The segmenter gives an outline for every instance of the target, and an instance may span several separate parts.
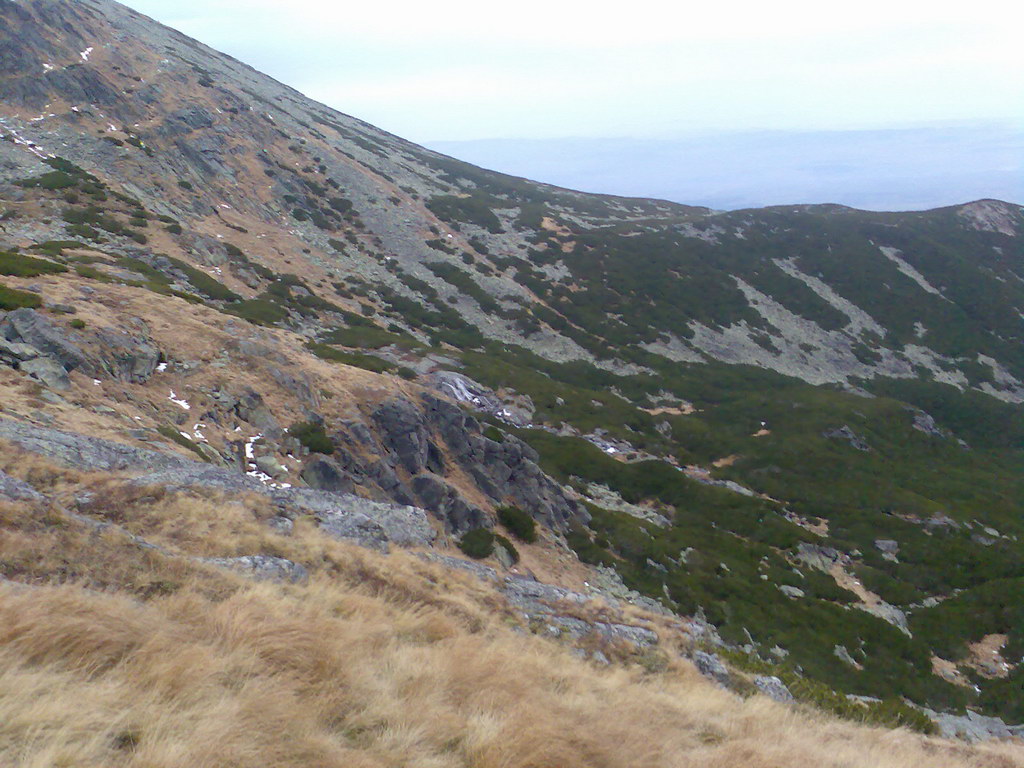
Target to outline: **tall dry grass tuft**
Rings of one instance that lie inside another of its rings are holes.
[[[528,634],[491,585],[398,551],[386,557],[326,538],[301,520],[290,538],[274,534],[261,522],[272,512],[262,501],[130,492],[85,509],[89,516],[121,526],[98,532],[54,506],[0,505],[0,573],[24,583],[0,582],[0,766],[10,768],[153,768],[265,766],[276,768],[546,768],[723,767],[1024,768],[1024,750],[1011,744],[970,747],[906,732],[863,727],[756,697],[744,700],[709,684],[667,644],[663,666],[616,664],[602,669],[573,656],[568,648]],[[305,585],[256,583],[197,561],[195,557],[273,553],[305,564],[313,575]],[[164,552],[141,549],[126,533],[132,532],[166,548]]]
[[[873,766],[897,768],[926,765],[1018,768],[1024,765],[1023,753],[1008,746],[970,748],[908,733],[872,729],[813,716],[757,697],[743,701],[698,679],[686,663],[675,661],[663,674],[649,675],[638,667],[596,668],[546,640],[516,634],[494,620],[471,632],[459,610],[397,603],[322,575],[304,587],[247,584],[228,574],[235,587],[218,600],[191,588],[145,601],[70,585],[31,587],[0,585],[0,764],[13,768],[72,765],[165,768],[184,766],[411,766],[495,768],[626,766]],[[383,561],[404,580],[421,565],[398,555]]]

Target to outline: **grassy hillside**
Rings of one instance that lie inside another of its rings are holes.
[[[5,766],[226,766],[258,763],[279,766],[423,766],[479,768],[677,766],[865,765],[900,768],[937,760],[950,768],[1024,765],[1015,747],[965,747],[906,732],[858,726],[756,697],[745,699],[715,687],[670,653],[657,662],[609,653],[616,661],[606,668],[582,661],[554,642],[530,635],[489,585],[400,552],[385,557],[327,539],[301,524],[290,539],[275,538],[279,552],[307,565],[312,574],[307,585],[258,584],[182,556],[234,554],[268,538],[259,503],[185,494],[158,497],[111,495],[104,515],[165,549],[145,550],[116,530],[98,534],[55,509],[27,513],[24,507],[0,503],[0,563],[27,585],[0,581],[0,758]],[[67,472],[22,460],[22,471],[56,492],[69,480]]]

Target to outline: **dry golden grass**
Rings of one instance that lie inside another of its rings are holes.
[[[514,617],[491,586],[399,551],[386,557],[323,537],[301,520],[292,537],[271,535],[261,521],[271,511],[259,501],[121,492],[111,485],[107,502],[88,509],[90,517],[108,519],[169,549],[169,556],[141,549],[116,528],[99,533],[55,509],[0,504],[0,566],[8,576],[37,586],[0,582],[0,764],[6,768],[155,768],[253,766],[310,768],[392,766],[512,768],[845,766],[1018,768],[1024,765],[1024,751],[1010,745],[968,747],[901,731],[886,731],[830,719],[756,697],[744,700],[708,684],[686,661],[668,652],[665,670],[653,675],[636,664],[600,668],[576,658],[564,646],[513,630]],[[258,584],[181,556],[265,553],[271,550],[308,566],[314,574],[307,585]]]

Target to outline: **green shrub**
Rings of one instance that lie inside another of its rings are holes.
[[[80,318],[76,318],[70,321],[70,327],[74,329],[79,330],[86,328],[86,322]]]
[[[80,276],[85,278],[97,280],[103,282],[109,282],[109,277],[104,273],[92,266],[87,264],[80,264],[74,267],[74,271]]]
[[[322,343],[311,342],[306,345],[309,350],[322,359],[365,369],[377,373],[386,373],[395,371],[394,365],[374,356],[357,353],[346,352]]]
[[[184,180],[180,180],[176,183],[180,188],[187,191],[191,191],[194,189],[193,185],[189,182]]]
[[[480,528],[468,532],[459,540],[459,547],[462,552],[473,559],[483,559],[493,554],[495,539],[493,532],[488,529]]]
[[[499,201],[482,194],[478,193],[468,197],[460,197],[452,195],[433,196],[427,203],[427,208],[438,217],[454,225],[460,222],[475,224],[495,234],[499,234],[503,232],[500,221],[491,208],[501,204]]]
[[[52,171],[37,177],[14,182],[18,185],[27,188],[37,187],[52,191],[72,187],[77,184],[77,180],[72,176],[62,171]]]
[[[76,223],[67,225],[67,231],[72,235],[95,241],[101,241],[102,239],[98,230],[86,224],[80,223]]]
[[[252,299],[235,303],[224,307],[223,311],[229,314],[235,315],[257,325],[272,325],[285,319],[288,315],[287,310],[279,305],[263,299]]]
[[[40,307],[42,303],[40,297],[35,294],[12,289],[0,284],[0,310],[9,311],[21,308],[36,308]]]
[[[377,349],[391,345],[396,345],[403,349],[411,349],[423,346],[418,341],[401,331],[397,334],[369,325],[362,325],[355,327],[333,329],[322,338],[325,343],[336,344],[347,347],[354,347],[372,349]]]
[[[331,454],[335,451],[335,447],[329,436],[325,432],[323,424],[312,422],[296,422],[287,431],[312,453]]]
[[[62,273],[68,271],[66,266],[46,260],[9,252],[0,251],[0,274],[21,277],[36,277],[41,275]]]
[[[502,506],[497,509],[498,518],[502,525],[519,540],[529,543],[534,543],[537,539],[536,522],[528,513],[514,506]]]
[[[89,248],[86,244],[76,241],[69,240],[51,241],[38,242],[33,248],[51,257],[62,256],[65,249],[74,248]]]
[[[199,456],[202,461],[209,462],[209,459],[195,442],[170,425],[161,425],[156,429],[160,434]]]
[[[176,258],[168,258],[174,265],[185,274],[190,284],[200,293],[211,299],[225,301],[238,301],[242,298],[214,278],[202,271]]]

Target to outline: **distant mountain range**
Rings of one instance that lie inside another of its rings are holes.
[[[792,203],[837,203],[870,210],[922,210],[980,198],[993,198],[1024,203],[1024,130],[1003,123],[913,127],[887,130],[767,131],[683,135],[661,138],[623,138],[503,139],[427,142],[428,147],[486,168],[585,191],[657,198],[726,210]]]

